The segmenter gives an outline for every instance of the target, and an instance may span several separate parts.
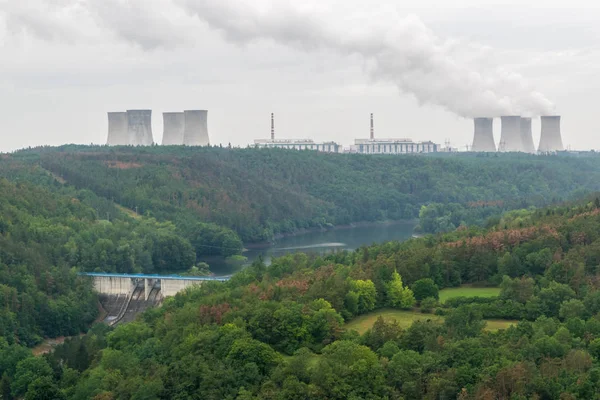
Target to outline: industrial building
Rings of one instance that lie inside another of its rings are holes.
[[[253,141],[256,148],[278,148],[298,150],[313,150],[322,152],[337,153],[342,152],[342,147],[340,144],[333,142],[327,142],[317,143],[310,139],[257,139]]]
[[[356,139],[352,151],[361,154],[403,154],[426,153],[437,153],[440,149],[439,145],[430,141],[422,142],[415,142],[410,139],[391,139]]]
[[[536,150],[533,140],[532,127],[532,118],[516,116],[501,116],[501,139],[498,147],[498,151],[505,152],[523,152],[535,154]],[[556,152],[564,150],[562,142],[560,126],[560,116],[541,116],[541,128],[540,143],[537,152],[542,153]],[[474,118],[474,135],[472,151],[477,152],[492,152],[496,151],[493,135],[493,118]]]
[[[164,112],[163,115],[163,134],[162,145],[182,145],[184,140],[184,135],[185,123],[184,112]]]
[[[206,146],[210,144],[207,125],[207,110],[184,110],[184,118],[185,122],[184,125],[183,144],[189,146]]]
[[[174,145],[205,146],[210,144],[207,125],[207,110],[189,110],[181,112],[163,112],[163,145]],[[151,122],[152,110],[129,110],[125,112],[108,112],[108,132],[107,145],[112,146],[121,145],[148,146],[154,144]]]
[[[440,151],[440,146],[430,141],[420,142],[414,142],[413,140],[406,138],[396,138],[376,139],[374,131],[374,120],[372,112],[370,115],[370,139],[355,139],[355,142],[351,149],[351,152],[362,154],[403,154],[426,153],[434,153]]]
[[[541,133],[539,146],[538,148],[538,152],[543,153],[562,151],[564,150],[562,141],[560,125],[561,117],[559,116],[541,116]]]
[[[274,114],[271,112],[271,135],[270,139],[254,139],[254,146],[258,148],[278,148],[294,150],[309,150],[332,153],[338,153],[342,152],[343,148],[340,144],[333,142],[327,142],[317,143],[310,139],[275,139],[275,127]]]
[[[496,147],[493,135],[493,118],[474,118],[474,136],[472,148],[472,152],[496,152]]]

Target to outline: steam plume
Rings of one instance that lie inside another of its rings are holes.
[[[345,55],[360,55],[368,62],[372,76],[377,79],[395,83],[401,92],[413,94],[421,104],[435,104],[463,117],[511,115],[526,115],[533,116],[553,113],[554,106],[546,97],[532,89],[522,76],[496,68],[486,67],[477,61],[485,57],[486,49],[480,46],[440,39],[416,16],[401,17],[394,8],[387,9],[375,18],[359,15],[355,18],[341,20],[335,16],[326,18],[312,10],[304,11],[293,7],[290,2],[269,3],[261,9],[238,0],[177,0],[187,11],[204,21],[213,28],[223,32],[224,36],[233,43],[244,44],[259,40],[271,40],[279,44],[307,51],[330,51]]]

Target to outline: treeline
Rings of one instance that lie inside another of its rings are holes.
[[[600,158],[548,157],[508,154],[481,156],[468,155],[446,156],[366,157],[348,154],[323,154],[315,152],[269,149],[189,148],[174,146],[161,146],[141,148],[95,146],[65,146],[57,148],[41,148],[15,153],[12,158],[39,164],[76,187],[92,190],[96,194],[142,214],[173,222],[186,238],[200,229],[197,224],[211,222],[225,230],[219,234],[207,233],[209,237],[229,236],[219,244],[224,248],[237,248],[233,231],[245,242],[271,240],[276,234],[293,232],[300,229],[365,221],[411,219],[423,216],[421,226],[424,232],[446,231],[461,225],[483,224],[487,218],[507,210],[548,205],[600,189]],[[433,209],[423,213],[421,207],[434,204]],[[196,248],[198,255],[204,250]]]
[[[178,399],[200,397],[210,399],[437,399],[441,398],[472,399],[597,399],[600,392],[600,282],[598,278],[600,243],[600,200],[583,205],[507,213],[497,225],[489,229],[461,229],[451,233],[398,243],[392,242],[324,256],[290,255],[275,260],[268,268],[258,261],[225,283],[210,283],[168,299],[162,308],[149,310],[137,321],[109,332],[97,330],[87,339],[73,339],[39,361],[26,358],[3,367],[5,387],[11,396],[32,396],[42,389],[68,399]],[[405,330],[392,321],[380,320],[362,336],[345,328],[345,322],[380,307],[409,308],[420,303],[422,311],[434,312],[443,318],[443,323],[433,319],[415,323]],[[458,298],[439,306],[435,299],[440,288],[465,284],[501,285],[500,297],[488,299]],[[485,317],[520,318],[519,325],[496,332],[484,331]],[[19,360],[12,348],[7,359]]]
[[[14,183],[0,177],[0,335],[10,344],[35,345],[45,337],[56,337],[84,332],[98,315],[97,300],[89,281],[76,276],[78,271],[165,273],[187,271],[196,264],[196,255],[190,240],[179,235],[175,226],[169,222],[158,222],[152,218],[134,218],[120,211],[109,202],[98,198],[91,192],[82,192],[58,186],[54,192],[26,183]],[[98,214],[93,204],[106,209],[111,218]],[[190,239],[205,242],[199,236]]]

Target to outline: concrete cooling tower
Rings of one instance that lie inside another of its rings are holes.
[[[564,150],[561,136],[560,123],[561,116],[541,116],[541,136],[538,151],[543,153],[548,152],[560,151]]]
[[[151,118],[152,110],[127,110],[129,143],[138,146],[148,146],[153,144],[153,138],[151,124]]]
[[[182,145],[184,142],[184,137],[185,121],[183,112],[164,112],[163,115],[163,134],[162,145]]]
[[[493,118],[474,118],[474,136],[472,148],[472,152],[495,152],[496,148],[493,135]]]
[[[111,146],[120,145],[129,145],[128,126],[128,120],[126,112],[108,112],[108,135],[107,144]]]
[[[535,148],[533,140],[532,131],[531,118],[521,118],[520,125],[521,138],[523,146],[523,150],[528,153],[535,153]]]
[[[509,152],[520,152],[524,151],[523,143],[521,137],[520,120],[522,119],[518,116],[501,116],[501,132],[500,151]]]
[[[183,143],[188,146],[204,146],[209,145],[209,139],[207,125],[207,110],[186,110],[184,113],[185,124],[184,133],[184,139]]]

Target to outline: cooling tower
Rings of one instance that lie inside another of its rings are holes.
[[[207,125],[207,110],[184,110],[185,121],[184,138],[183,143],[188,146],[204,146],[209,145],[209,139]]]
[[[128,128],[128,120],[126,112],[108,112],[108,135],[107,144],[111,146],[118,145],[129,145]]]
[[[532,131],[531,118],[521,118],[520,123],[521,140],[523,145],[523,151],[530,153],[535,153],[535,148],[533,140]]]
[[[506,152],[519,152],[524,151],[523,143],[521,137],[520,120],[522,119],[518,116],[501,116],[501,139],[499,149]]]
[[[472,152],[495,152],[496,148],[493,135],[493,118],[474,118],[474,136],[472,148]]]
[[[543,153],[548,152],[560,151],[564,150],[561,136],[560,125],[560,116],[541,116],[541,133],[538,151]]]
[[[163,115],[163,134],[162,145],[183,145],[185,121],[183,112],[164,112]]]
[[[151,118],[152,110],[127,110],[129,144],[139,146],[148,146],[153,144],[153,140],[151,124]]]

